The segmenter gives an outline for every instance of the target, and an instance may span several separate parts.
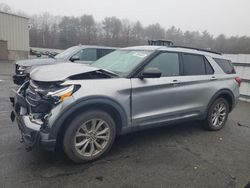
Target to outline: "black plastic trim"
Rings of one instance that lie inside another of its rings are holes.
[[[177,46],[175,45],[170,47],[177,48],[182,48],[195,50],[200,51],[211,53],[218,54],[219,55],[223,55],[219,52],[217,52],[210,50],[209,50],[198,48],[183,46]]]
[[[73,103],[64,110],[61,113],[58,117],[54,122],[55,122],[52,126],[51,124],[51,129],[49,137],[49,139],[56,139],[60,130],[60,129],[64,122],[71,114],[80,109],[86,106],[91,105],[97,105],[103,104],[108,105],[112,107],[117,110],[120,115],[122,122],[121,129],[122,127],[122,129],[128,125],[128,116],[126,112],[120,104],[112,99],[106,97],[100,96],[91,96],[93,97],[88,97],[81,99],[78,100]]]
[[[218,91],[217,91],[210,100],[207,106],[207,109],[205,115],[206,118],[209,108],[212,104],[218,97],[219,95],[226,94],[230,96],[232,100],[232,107],[230,112],[232,111],[236,104],[235,97],[233,93],[228,89],[222,89]]]

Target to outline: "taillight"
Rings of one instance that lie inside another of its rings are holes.
[[[235,80],[237,83],[240,88],[241,82],[241,78],[240,77],[236,77]]]

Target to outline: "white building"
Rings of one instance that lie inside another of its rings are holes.
[[[22,16],[17,15],[3,12],[0,11],[0,60],[13,60],[24,59],[28,57],[29,51],[29,26],[28,24],[29,18]]]

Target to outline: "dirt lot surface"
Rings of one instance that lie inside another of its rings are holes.
[[[93,163],[77,165],[73,164],[66,158],[62,152],[47,152],[39,150],[34,150],[30,152],[25,151],[23,144],[19,143],[20,134],[16,124],[11,123],[9,116],[11,111],[11,107],[9,101],[10,89],[14,87],[11,80],[11,74],[14,66],[10,64],[0,62],[0,163],[0,187],[93,187],[135,187],[151,188],[156,187],[222,187],[224,188],[235,187],[243,188],[250,180],[250,103],[240,102],[235,109],[230,115],[226,126],[220,132],[214,132],[204,131],[201,127],[199,122],[191,122],[168,126],[135,133],[119,137],[116,141],[110,153],[104,158]]]

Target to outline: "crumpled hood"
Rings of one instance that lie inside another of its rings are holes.
[[[48,82],[57,81],[62,81],[71,76],[84,73],[96,71],[100,69],[92,67],[87,65],[74,63],[59,63],[61,64],[56,64],[44,66],[40,66],[32,70],[30,74],[30,78],[33,80],[38,81]]]
[[[37,66],[50,64],[55,62],[56,60],[52,58],[39,58],[35,59],[30,59],[20,60],[15,63],[19,65],[22,66]]]

